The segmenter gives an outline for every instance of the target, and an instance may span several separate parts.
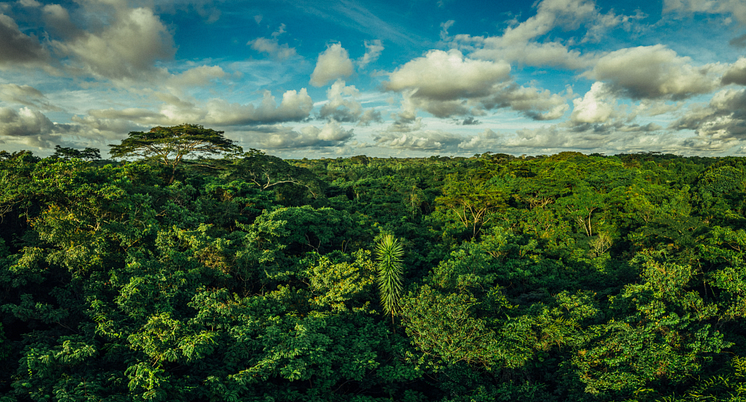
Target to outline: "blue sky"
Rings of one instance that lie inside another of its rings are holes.
[[[746,3],[741,0],[666,0],[662,1],[560,0],[520,2],[433,0],[399,1],[337,1],[83,0],[52,2],[21,0],[0,3],[0,149],[11,151],[28,149],[42,156],[52,154],[55,145],[106,150],[132,131],[146,131],[152,127],[192,123],[219,130],[242,146],[289,158],[313,158],[361,155],[392,157],[443,155],[470,155],[487,152],[536,155],[570,151],[611,154],[654,151],[690,155],[743,155],[746,151]]]

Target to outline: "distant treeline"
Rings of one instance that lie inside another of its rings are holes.
[[[687,157],[651,153],[608,156],[569,152],[549,156],[525,157],[488,153],[471,157],[284,159],[226,144],[226,157],[161,160],[153,155],[123,163],[100,158],[99,150],[59,148],[53,157],[39,158],[28,152],[0,152],[0,401],[465,401],[733,401],[746,399],[746,159]]]

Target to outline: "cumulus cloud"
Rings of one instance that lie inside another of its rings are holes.
[[[51,131],[54,125],[43,113],[32,110],[26,107],[22,108],[18,111],[5,107],[0,109],[0,136],[8,136],[12,137],[27,136],[37,136],[44,135]]]
[[[74,115],[71,120],[74,124],[80,127],[79,131],[90,133],[87,137],[101,141],[120,139],[127,133],[134,131],[145,131],[153,126],[139,125],[126,120],[116,119],[97,118],[91,115],[85,116]]]
[[[358,125],[368,125],[374,122],[378,122],[378,123],[382,122],[382,116],[380,112],[374,109],[366,109],[363,113],[359,120]]]
[[[493,86],[509,77],[510,67],[507,63],[476,60],[465,58],[460,51],[453,49],[446,52],[439,50],[432,50],[423,57],[416,58],[389,74],[389,81],[383,83],[385,90],[398,91],[409,89],[414,90],[411,96],[440,100],[454,100],[460,98],[469,98],[489,95]]]
[[[490,129],[485,129],[485,130],[473,136],[465,138],[465,139],[457,145],[459,149],[484,152],[498,150],[504,141],[504,137]]]
[[[123,137],[126,132],[144,130],[145,126],[140,126],[120,120],[99,119],[92,116],[72,116],[70,124],[62,124],[53,122],[41,112],[24,106],[18,110],[0,106],[0,142],[6,150],[15,150],[35,148],[51,153],[55,145],[71,146],[76,148],[91,147],[107,150],[106,145]]]
[[[143,125],[171,125],[180,124],[185,121],[200,122],[205,125],[214,126],[237,126],[278,123],[289,121],[298,121],[308,118],[314,103],[304,88],[299,91],[291,90],[285,92],[279,105],[269,91],[265,91],[262,100],[258,106],[251,104],[230,103],[222,99],[211,99],[203,105],[197,105],[163,93],[160,99],[171,102],[162,105],[159,111],[155,111],[139,108],[90,110],[89,114],[95,118],[104,119],[120,119]]]
[[[694,67],[689,64],[690,58],[677,56],[676,52],[662,45],[656,45],[622,49],[612,52],[600,58],[592,70],[584,74],[587,78],[605,81],[609,84],[611,89],[634,99],[654,99],[658,98],[683,99],[699,94],[703,94],[711,92],[719,86],[719,81],[715,76],[719,67],[710,65],[699,67]]]
[[[281,61],[283,61],[297,55],[296,49],[288,46],[288,44],[279,44],[278,38],[272,37],[274,38],[257,38],[247,43],[253,49],[259,52],[267,54],[274,59]]]
[[[565,98],[557,94],[553,94],[547,90],[540,90],[536,88],[519,86],[513,83],[498,90],[488,99],[481,102],[486,109],[499,108],[509,108],[521,112],[526,116],[534,120],[551,120],[561,118],[569,108]]]
[[[466,58],[459,50],[454,49],[447,52],[439,50],[432,50],[423,57],[414,59],[389,74],[389,81],[383,83],[385,90],[402,92],[402,109],[398,116],[401,121],[412,121],[416,116],[416,110],[424,110],[433,115],[442,118],[455,116],[482,115],[487,110],[499,108],[510,108],[536,120],[556,119],[562,116],[569,107],[562,96],[530,87],[522,87],[509,80],[510,66],[506,63]]]
[[[98,119],[113,120],[121,120],[134,122],[139,124],[152,125],[165,125],[169,122],[168,117],[161,113],[142,108],[136,108],[114,109],[97,109],[89,110],[88,113],[91,117]]]
[[[148,8],[126,8],[116,3],[108,22],[91,31],[86,31],[67,41],[52,41],[57,51],[71,58],[74,67],[79,68],[84,72],[95,76],[117,80],[149,80],[155,71],[154,63],[159,60],[170,59],[175,53],[171,34],[158,17]]]
[[[736,20],[742,24],[746,24],[746,4],[741,0],[719,0],[715,1],[707,0],[664,0],[663,12],[693,13],[724,14],[732,15]]]
[[[731,84],[746,85],[746,57],[741,57],[731,66],[723,76],[721,81],[723,85]]]
[[[373,137],[378,146],[396,149],[420,151],[451,151],[457,149],[459,144],[464,141],[463,137],[448,132],[437,130],[420,130],[404,132],[395,131],[384,131]]]
[[[366,40],[364,43],[366,50],[365,54],[359,59],[358,59],[357,63],[360,68],[364,68],[366,66],[370,63],[375,62],[379,57],[384,48],[382,44],[381,40],[377,40],[369,41]]]
[[[73,38],[83,34],[83,31],[72,22],[68,11],[59,4],[51,4],[43,7],[43,17],[46,28],[64,38]]]
[[[464,125],[477,125],[481,123],[480,121],[476,119],[472,116],[468,116],[459,124]]]
[[[250,133],[251,139],[254,142],[261,148],[266,149],[286,149],[309,148],[320,148],[340,146],[349,141],[353,136],[353,130],[346,130],[340,124],[335,121],[329,121],[321,128],[310,126],[303,127],[296,131],[291,128],[280,126],[267,126],[259,127]]]
[[[259,106],[250,105],[232,104],[220,99],[215,99],[208,102],[207,111],[205,118],[206,124],[221,125],[230,125],[263,124],[290,121],[298,121],[308,117],[313,107],[313,101],[304,88],[299,91],[291,90],[285,92],[279,106],[269,91],[265,91],[263,99]]]
[[[675,138],[662,127],[653,123],[644,125],[628,124],[618,121],[601,124],[577,124],[569,122],[533,129],[527,129],[517,130],[514,136],[506,136],[504,140],[500,145],[505,149],[517,153],[541,153],[548,154],[571,150],[583,150],[587,152],[618,153],[625,153],[655,150],[665,152],[671,152],[683,149],[680,140]]]
[[[198,66],[185,71],[179,74],[171,75],[166,82],[167,86],[178,88],[188,87],[205,86],[210,85],[213,80],[225,77],[226,73],[220,66]]]
[[[363,112],[361,104],[355,98],[360,95],[355,86],[346,86],[344,80],[337,80],[327,91],[328,102],[322,106],[319,116],[325,119],[332,119],[341,122],[354,122],[359,120]]]
[[[574,108],[570,117],[572,122],[579,123],[606,123],[614,114],[614,104],[608,101],[610,95],[602,82],[595,82],[582,99],[573,99]]]
[[[13,103],[28,106],[42,110],[60,111],[61,109],[51,104],[42,92],[28,85],[6,84],[0,84],[0,100],[9,103]]]
[[[699,140],[708,143],[712,141],[721,142],[725,140],[746,139],[746,89],[735,90],[731,89],[725,89],[714,95],[707,107],[696,107],[691,110],[682,118],[672,124],[672,128],[680,130],[685,129],[694,130]]]
[[[318,87],[326,85],[330,81],[351,76],[354,72],[353,64],[349,57],[347,50],[342,47],[340,43],[336,43],[327,47],[325,51],[319,55],[316,65],[310,80],[311,85]]]
[[[531,42],[520,45],[504,44],[501,37],[491,37],[485,38],[456,35],[456,41],[464,43],[472,43],[480,48],[470,53],[472,57],[491,60],[504,60],[514,63],[532,66],[548,66],[575,69],[585,68],[592,63],[592,56],[582,55],[579,51],[571,50],[565,45],[558,42],[551,42],[543,43]]]
[[[501,60],[535,66],[553,66],[571,69],[580,69],[589,66],[593,60],[593,55],[583,55],[578,51],[570,49],[567,44],[557,41],[540,41],[555,29],[560,28],[566,31],[578,29],[581,25],[586,27],[587,35],[579,42],[598,41],[606,30],[619,25],[628,23],[632,19],[644,17],[639,13],[633,16],[618,16],[611,12],[602,15],[597,9],[593,1],[579,0],[545,0],[537,4],[537,13],[525,21],[506,28],[501,36],[488,37],[464,35],[455,35],[454,42],[459,46],[472,50],[470,57],[493,60]]]
[[[595,4],[591,1],[579,0],[546,0],[538,3],[536,15],[513,27],[506,28],[502,36],[505,42],[514,44],[527,42],[527,41],[546,34],[559,25],[570,29],[576,28],[582,23],[594,16],[597,12],[595,8]]]
[[[74,124],[61,124],[53,122],[41,112],[24,106],[18,110],[0,106],[0,143],[4,143],[4,148],[10,150],[19,149],[38,148],[44,150],[51,150],[55,144],[62,144],[75,145],[75,143],[83,143],[87,146],[91,146],[102,137],[96,132],[90,132],[87,127]]]
[[[32,7],[34,8],[42,6],[40,5],[42,4],[35,0],[19,0],[19,4],[22,6],[27,7]]]
[[[41,65],[45,64],[49,58],[49,54],[42,46],[38,40],[34,37],[23,34],[14,20],[6,15],[0,13],[0,56],[0,68]]]

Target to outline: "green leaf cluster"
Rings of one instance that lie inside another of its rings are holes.
[[[220,133],[193,124],[133,133],[112,151],[127,162],[92,160],[63,147],[55,157],[39,158],[28,152],[0,152],[0,376],[0,401],[153,401],[264,400],[287,401],[682,401],[743,399],[746,363],[746,165],[742,158],[691,158],[654,154],[605,156],[574,153],[521,158],[488,153],[468,158],[354,158],[285,160],[254,150],[243,154]],[[223,159],[204,158],[226,152]]]

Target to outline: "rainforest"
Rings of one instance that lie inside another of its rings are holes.
[[[283,159],[252,149],[248,153],[224,143],[226,153],[185,156],[173,164],[150,154],[115,160],[100,159],[98,150],[77,151],[60,147],[52,157],[41,158],[27,151],[0,154],[0,401],[443,401],[735,401],[746,397],[746,158],[687,157],[654,153],[606,155],[569,152],[541,157],[486,153],[470,157]]]

